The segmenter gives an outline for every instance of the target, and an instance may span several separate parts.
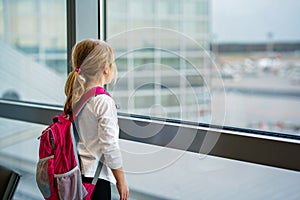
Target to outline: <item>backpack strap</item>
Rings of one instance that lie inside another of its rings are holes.
[[[72,121],[76,118],[82,109],[88,101],[91,98],[96,96],[100,94],[105,94],[109,96],[111,95],[109,93],[105,91],[105,89],[99,86],[96,86],[87,91],[81,98],[78,103],[74,106],[73,112]]]
[[[70,131],[73,145],[74,155],[77,163],[80,167],[80,165],[77,148],[76,142],[74,134],[74,132],[77,136],[78,134],[78,133],[75,125],[73,121],[72,124]],[[94,185],[96,185],[99,176],[102,168],[103,167],[104,157],[104,156],[103,153],[99,161],[93,178],[92,183]],[[81,172],[81,167],[79,168],[80,170]]]
[[[71,120],[72,124],[70,132],[71,134],[74,152],[75,158],[78,165],[80,165],[79,159],[78,157],[76,141],[75,136],[79,137],[78,134],[75,123],[74,122],[75,119],[78,115],[84,106],[85,106],[89,99],[96,96],[100,94],[105,94],[109,96],[111,95],[107,92],[106,92],[104,88],[98,86],[89,90],[85,93],[77,104],[74,109],[73,115],[70,120]],[[98,165],[93,178],[92,184],[96,185],[99,176],[103,165],[104,155],[102,155],[98,163]]]

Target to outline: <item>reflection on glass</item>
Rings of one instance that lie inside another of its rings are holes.
[[[0,89],[0,98],[25,101],[31,101],[43,103],[58,104],[63,104],[64,100],[63,86],[66,76],[67,71],[66,50],[66,8],[65,1],[55,0],[51,1],[29,0],[31,1],[15,0],[13,1],[3,0],[0,3],[0,53],[1,57],[0,62],[0,75],[3,77]]]
[[[116,60],[117,66],[120,66],[121,77],[113,90],[117,102],[124,102],[124,99],[133,99],[136,90],[142,89],[134,84],[136,79],[141,85],[141,80],[148,83],[151,78],[155,86],[144,93],[144,100],[139,100],[138,104],[128,100],[125,107],[121,105],[120,112],[159,116],[173,117],[171,110],[182,112],[176,118],[190,121],[279,132],[290,134],[300,134],[300,42],[299,29],[292,28],[291,24],[297,23],[295,17],[300,15],[295,8],[300,3],[293,1],[283,4],[279,2],[274,3],[269,0],[263,2],[253,1],[246,1],[238,2],[238,8],[232,0],[227,3],[217,1],[201,0],[175,1],[171,0],[137,1],[112,0],[107,2],[107,41],[116,49],[116,55],[122,55],[122,60]],[[173,98],[166,98],[164,91],[166,87],[172,91]],[[156,112],[152,108],[159,105],[166,111],[162,116],[160,111]],[[152,105],[148,105],[151,94],[155,97]],[[178,109],[174,106],[174,97],[178,103]],[[279,23],[285,26],[280,28],[275,25]],[[216,122],[214,117],[223,119]],[[265,20],[268,14],[270,20]],[[126,81],[126,88],[122,87]]]
[[[208,83],[209,77],[205,70],[211,64],[208,52],[209,48],[208,42],[204,43],[209,39],[208,25],[209,27],[209,16],[207,12],[201,12],[207,10],[208,5],[208,1],[172,1],[168,0],[158,1],[133,1],[113,0],[107,2],[107,41],[114,47],[116,54],[116,62],[117,66],[122,65],[119,69],[120,74],[116,85],[113,87],[112,92],[117,103],[120,104],[127,98],[125,105],[120,105],[120,112],[132,113],[162,117],[181,119],[195,121],[205,121],[209,124],[208,117],[211,113],[207,112],[201,116],[198,114],[201,107],[210,107],[210,102],[206,101],[207,105],[204,105],[202,99],[196,94],[209,89],[209,84],[204,84],[203,79]],[[196,12],[196,8],[203,4],[200,12]],[[127,64],[127,72],[124,65]],[[127,87],[124,89],[125,81]],[[119,12],[114,12],[115,8]]]

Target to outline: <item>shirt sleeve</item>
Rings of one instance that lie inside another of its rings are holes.
[[[119,128],[118,123],[117,112],[114,101],[111,97],[104,95],[99,95],[100,97],[96,101],[95,107],[98,123],[98,135],[101,147],[101,150],[104,155],[105,160],[104,161],[107,166],[112,169],[117,169],[122,167],[122,158],[120,149],[119,144]]]

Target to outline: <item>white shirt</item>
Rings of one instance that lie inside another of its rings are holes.
[[[111,169],[117,169],[122,167],[122,158],[119,146],[119,129],[117,115],[117,111],[114,100],[107,95],[101,94],[94,97],[89,100],[83,108],[77,118],[79,127],[77,128],[79,137],[78,146],[78,152],[80,156],[82,174],[86,177],[94,177],[97,166],[102,154],[104,154],[104,164],[101,171],[99,178],[104,179],[111,182],[115,184],[116,181],[112,173]]]

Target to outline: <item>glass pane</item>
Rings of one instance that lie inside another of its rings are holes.
[[[299,188],[300,180],[300,172],[276,168],[238,161],[210,156],[150,145],[129,141],[121,141],[121,149],[123,150],[124,164],[124,168],[129,185],[132,199],[187,199],[191,200],[208,199],[216,199],[220,200],[237,199],[249,200],[258,199],[287,199],[296,200],[300,198]],[[144,194],[139,198],[135,198],[138,194]]]
[[[0,44],[0,75],[2,79],[0,90],[0,98],[14,100],[29,101],[42,103],[57,104],[62,105],[64,102],[64,95],[63,88],[67,73],[66,20],[66,8],[65,1],[55,0],[50,1],[44,0],[0,0]]]
[[[199,1],[192,0],[188,1],[160,0],[149,1],[145,0],[135,1],[113,0],[107,2],[107,41],[114,47],[116,54],[116,63],[120,72],[119,78],[115,86],[109,87],[117,103],[120,104],[120,112],[132,113],[150,116],[173,118],[193,121],[197,121],[201,120],[210,123],[210,113],[207,108],[200,116],[199,113],[204,108],[210,107],[210,101],[204,99],[198,93],[208,93],[210,85],[208,85],[210,77],[205,71],[212,63],[209,58],[209,43],[205,42],[208,38],[209,16],[207,11],[208,1],[204,0]],[[200,13],[196,10],[201,7]],[[123,66],[127,64],[127,68]]]
[[[114,47],[116,54],[116,62],[120,72],[119,78],[115,86],[110,87],[115,99],[120,105],[120,112],[141,114],[162,117],[172,117],[179,119],[197,122],[278,132],[289,134],[300,134],[300,30],[299,19],[300,15],[297,9],[300,5],[298,1],[276,2],[269,0],[263,2],[257,1],[244,0],[237,3],[233,0],[221,2],[216,0],[155,0],[151,1],[145,0],[109,0],[107,4],[107,41]],[[148,93],[139,92],[147,89]],[[139,87],[145,84],[149,87]],[[167,90],[171,91],[170,95]]]
[[[221,73],[226,90],[227,100],[226,106],[227,116],[225,120],[225,125],[237,126],[270,131],[280,132],[299,135],[300,131],[300,45],[300,21],[295,19],[300,17],[298,10],[300,5],[299,1],[289,1],[285,2],[275,1],[251,1],[245,0],[237,2],[232,0],[223,2],[212,0],[212,19],[212,31],[213,37],[211,43],[214,56]]]

